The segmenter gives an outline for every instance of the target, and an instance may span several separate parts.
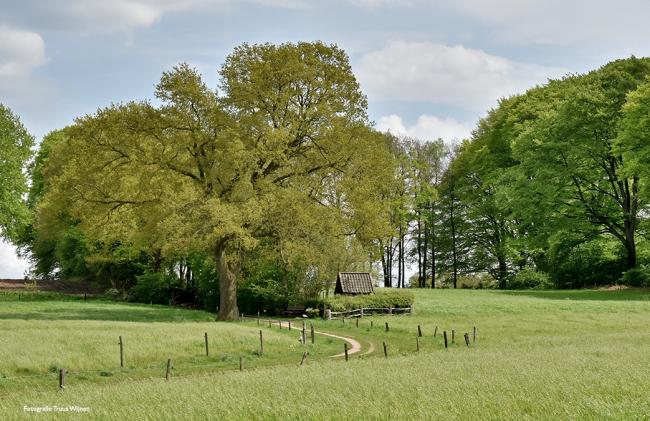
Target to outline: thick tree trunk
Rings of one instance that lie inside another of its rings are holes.
[[[499,288],[501,289],[505,289],[507,285],[506,286],[507,274],[507,263],[504,257],[500,255],[498,257],[498,274]]]
[[[627,268],[630,269],[636,267],[637,262],[635,240],[635,234],[637,222],[638,202],[638,188],[639,181],[637,177],[632,178],[632,185],[630,190],[629,180],[625,180],[625,189],[624,212],[626,217],[624,222],[625,236],[625,246],[627,253]]]
[[[627,269],[631,269],[636,267],[637,262],[635,240],[635,230],[634,223],[632,222],[625,221],[625,246],[627,254],[626,263]]]
[[[237,304],[237,282],[235,273],[232,269],[232,267],[228,260],[226,252],[227,241],[221,240],[215,247],[214,255],[218,277],[220,297],[220,303],[218,315],[218,320],[226,321],[238,319],[239,315]]]

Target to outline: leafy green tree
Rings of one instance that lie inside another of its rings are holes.
[[[370,152],[382,150],[376,136],[367,128],[366,101],[351,71],[346,54],[339,47],[317,43],[241,45],[230,55],[221,69],[220,96],[206,87],[196,71],[183,64],[164,74],[156,89],[156,97],[163,103],[159,108],[145,101],[110,106],[80,119],[66,130],[67,140],[63,151],[57,158],[62,171],[41,207],[41,218],[69,208],[88,237],[110,244],[115,241],[126,241],[137,249],[160,249],[164,255],[200,252],[213,256],[219,283],[219,319],[232,320],[238,316],[237,285],[243,259],[263,238],[279,234],[276,228],[289,221],[295,225],[284,233],[294,238],[302,220],[332,221],[340,229],[333,233],[342,237],[358,219],[345,192],[347,177]]]
[[[626,252],[626,267],[636,266],[636,235],[640,210],[646,205],[639,196],[640,177],[628,173],[626,159],[614,149],[627,93],[634,90],[650,73],[650,61],[633,58],[611,63],[598,70],[582,76],[572,76],[529,92],[521,103],[517,112],[534,116],[521,125],[512,144],[513,155],[520,163],[516,168],[519,178],[515,188],[520,194],[518,201],[524,213],[542,216],[550,232],[558,229],[583,230],[586,239],[604,232],[617,239]]]
[[[0,237],[15,241],[26,223],[28,223],[30,215],[23,197],[28,191],[26,172],[26,167],[32,156],[32,148],[34,144],[34,138],[29,134],[15,114],[8,108],[0,103]]]

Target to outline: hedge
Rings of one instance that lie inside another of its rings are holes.
[[[346,311],[361,308],[406,308],[411,306],[414,301],[414,297],[413,292],[401,290],[391,290],[389,291],[380,291],[370,295],[362,295],[352,296],[338,295],[325,299],[323,303],[325,308],[329,308],[333,311]]]

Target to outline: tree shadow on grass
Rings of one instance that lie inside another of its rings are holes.
[[[529,290],[507,291],[501,291],[501,293],[508,295],[533,297],[542,299],[561,300],[590,301],[650,301],[650,290],[646,289],[601,290],[586,290]]]

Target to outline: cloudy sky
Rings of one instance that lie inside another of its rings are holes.
[[[29,131],[39,138],[51,130],[70,124],[74,118],[116,101],[150,98],[159,74],[179,62],[188,62],[200,70],[209,84],[216,88],[218,68],[235,45],[247,43],[321,40],[339,45],[348,52],[352,66],[369,100],[369,113],[378,128],[426,139],[444,138],[450,142],[467,136],[478,119],[501,97],[522,91],[549,78],[593,69],[615,58],[650,55],[649,1],[639,0],[437,0],[110,0],[0,0],[0,101],[19,115]],[[0,277],[22,277],[27,265],[16,258],[10,245],[0,244]]]

